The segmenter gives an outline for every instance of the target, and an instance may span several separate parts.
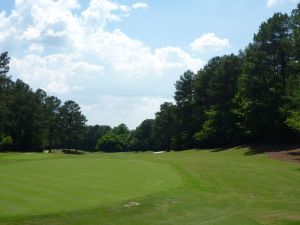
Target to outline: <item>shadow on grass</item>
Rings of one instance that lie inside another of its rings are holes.
[[[268,152],[290,151],[292,150],[299,149],[300,149],[300,144],[265,144],[259,143],[261,144],[248,144],[236,146],[230,146],[215,148],[209,150],[209,152],[214,153],[230,150],[235,149],[247,149],[247,151],[245,153],[246,156],[261,154]],[[288,155],[295,156],[300,156],[300,152],[289,152]],[[199,149],[200,151],[203,150],[208,150],[206,149]]]
[[[61,149],[62,153],[67,154],[78,155],[82,155],[86,153],[83,151],[71,149],[72,150],[64,149],[62,151]]]
[[[253,145],[248,145],[248,151],[244,154],[247,155],[253,155],[260,154],[268,152],[272,152],[287,151],[295,150],[300,148],[300,144],[251,144]],[[290,152],[287,154],[294,155],[300,155],[300,153],[298,152]]]
[[[229,146],[217,148],[210,150],[211,153],[213,153],[225,151],[235,149],[245,148],[249,146],[247,145],[240,145],[238,146]]]
[[[209,151],[212,153],[220,152],[224,151],[229,150],[229,148],[223,147],[221,148],[216,148]]]
[[[295,156],[300,156],[300,152],[291,152],[287,153],[288,155]]]

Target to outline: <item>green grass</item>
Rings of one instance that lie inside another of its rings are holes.
[[[245,156],[246,149],[239,148],[220,152],[204,151],[195,151],[175,152],[159,154],[145,153],[90,154],[82,155],[44,154],[0,154],[0,224],[15,225],[30,225],[34,224],[53,225],[74,224],[133,225],[151,225],[155,224],[164,225],[202,225],[255,225],[259,224],[288,225],[300,224],[300,165],[271,159],[264,154]],[[131,207],[125,207],[132,202],[140,203]]]

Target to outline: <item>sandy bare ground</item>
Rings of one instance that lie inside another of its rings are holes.
[[[300,163],[300,148],[296,148],[298,149],[295,149],[287,151],[269,152],[266,153],[269,157],[280,160],[288,161],[298,163]]]

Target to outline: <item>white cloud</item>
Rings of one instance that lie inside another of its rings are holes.
[[[204,34],[199,38],[193,41],[190,46],[191,46],[191,48],[194,52],[198,52],[202,53],[206,51],[215,51],[222,50],[222,49],[230,47],[230,44],[228,39],[227,38],[223,38],[223,39],[216,36],[216,34],[212,33],[207,33],[205,34]]]
[[[84,87],[80,86],[73,86],[72,90],[73,89],[75,91],[79,92],[84,90]]]
[[[133,9],[145,9],[149,6],[145,3],[136,3],[132,5],[132,7],[107,0],[91,0],[88,8],[81,13],[83,20],[89,27],[92,26],[96,29],[102,29],[111,21],[118,21],[122,20],[123,17],[125,17],[129,16],[129,12]]]
[[[141,8],[144,9],[148,9],[149,7],[147,3],[137,2],[138,3],[134,3],[132,6],[133,9],[137,9]]]
[[[39,54],[43,52],[44,50],[44,49],[43,45],[39,44],[32,44],[29,46],[29,50],[28,48],[29,53],[34,53]]]
[[[106,0],[91,0],[88,8],[81,13],[82,18],[84,22],[88,27],[92,27],[97,30],[98,29],[102,29],[106,26],[108,22],[121,20],[122,16],[122,14],[117,14],[113,12],[120,11],[126,11],[127,7],[121,6],[119,4]]]
[[[77,84],[73,84],[72,80],[76,80],[79,84],[85,83],[88,79],[92,79],[99,76],[103,74],[104,69],[102,66],[90,64],[85,61],[81,61],[82,59],[75,55],[55,54],[44,56],[45,57],[32,54],[30,54],[21,59],[13,57],[11,61],[12,72],[15,74],[22,73],[21,77],[24,81],[44,89],[52,93],[60,94],[64,94],[72,90],[76,90]]]
[[[109,116],[120,122],[127,122],[135,126],[137,121],[153,116],[162,100],[173,94],[173,85],[176,80],[185,70],[190,69],[196,71],[204,65],[204,61],[199,58],[192,56],[187,52],[178,47],[168,46],[155,49],[149,47],[142,42],[130,37],[119,29],[107,30],[107,24],[112,21],[120,21],[127,17],[133,9],[148,8],[147,3],[136,3],[132,5],[124,5],[107,0],[91,0],[87,8],[83,10],[77,0],[16,0],[15,8],[10,13],[0,12],[0,52],[8,50],[12,59],[11,64],[12,75],[22,79],[35,88],[41,88],[64,99],[73,99],[84,105],[98,104],[99,115],[95,110],[88,115],[88,119],[94,123],[110,121]],[[110,104],[107,96],[134,96],[138,93],[139,97],[133,97],[126,100],[120,97],[113,99],[115,104],[108,107],[104,105],[99,106],[99,100],[97,96],[102,95],[107,97],[100,98],[100,102]],[[123,110],[127,116],[120,117],[118,111]],[[128,102],[128,111],[124,108]],[[103,115],[106,119],[100,119]]]
[[[90,125],[96,123],[100,121],[100,124],[107,124],[112,126],[116,126],[126,121],[129,128],[133,129],[139,125],[145,118],[154,118],[156,113],[159,109],[161,104],[165,102],[172,102],[173,100],[168,98],[150,97],[128,97],[107,95],[99,97],[97,103],[88,105],[81,105],[82,111],[88,116]]]
[[[168,47],[157,49],[155,51],[155,60],[154,67],[156,70],[157,74],[162,74],[169,70],[184,70],[188,68],[193,71],[196,72],[203,66],[205,62],[202,60],[198,58],[194,58],[192,57],[181,49],[177,47],[173,47],[169,46]]]
[[[267,0],[267,5],[268,7],[272,7],[276,5],[282,4],[290,2],[293,3],[295,3],[299,0]]]

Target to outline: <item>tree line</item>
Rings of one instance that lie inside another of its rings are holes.
[[[79,105],[73,101],[62,102],[54,96],[49,96],[41,89],[34,91],[26,84],[20,80],[13,82],[8,75],[9,67],[9,58],[7,53],[1,53],[0,61],[0,147],[5,150],[35,150],[59,148],[71,148],[95,151],[99,150],[109,152],[128,151],[163,150],[177,150],[202,147],[217,147],[249,143],[298,142],[300,135],[300,3],[290,14],[276,13],[270,19],[262,23],[250,44],[236,55],[232,54],[213,58],[201,69],[196,73],[187,70],[175,84],[174,102],[165,102],[160,107],[160,111],[155,114],[155,119],[148,119],[142,122],[136,129],[131,131],[123,124],[113,128],[106,126],[87,126],[85,116],[81,113]]]
[[[86,118],[80,111],[79,105],[73,101],[67,101],[62,104],[61,100],[53,96],[48,96],[46,92],[40,89],[33,91],[29,85],[20,80],[12,81],[11,77],[7,75],[9,70],[9,60],[8,53],[5,52],[0,55],[0,141],[0,148],[3,150],[20,150],[27,151],[32,150],[36,151],[45,149],[62,148],[77,148],[81,142],[85,131],[85,126]]]
[[[232,54],[213,58],[201,69],[196,73],[189,71],[185,72],[175,84],[174,103],[168,102],[161,105],[160,111],[156,113],[154,120],[145,120],[126,138],[121,139],[127,141],[123,150],[176,150],[203,147],[218,147],[250,143],[276,143],[280,142],[285,143],[298,142],[300,135],[300,4],[290,14],[276,13],[260,26],[251,43],[236,55]],[[121,142],[116,140],[116,135],[108,134],[98,141],[97,149],[105,149],[103,143],[111,139],[111,144]]]

